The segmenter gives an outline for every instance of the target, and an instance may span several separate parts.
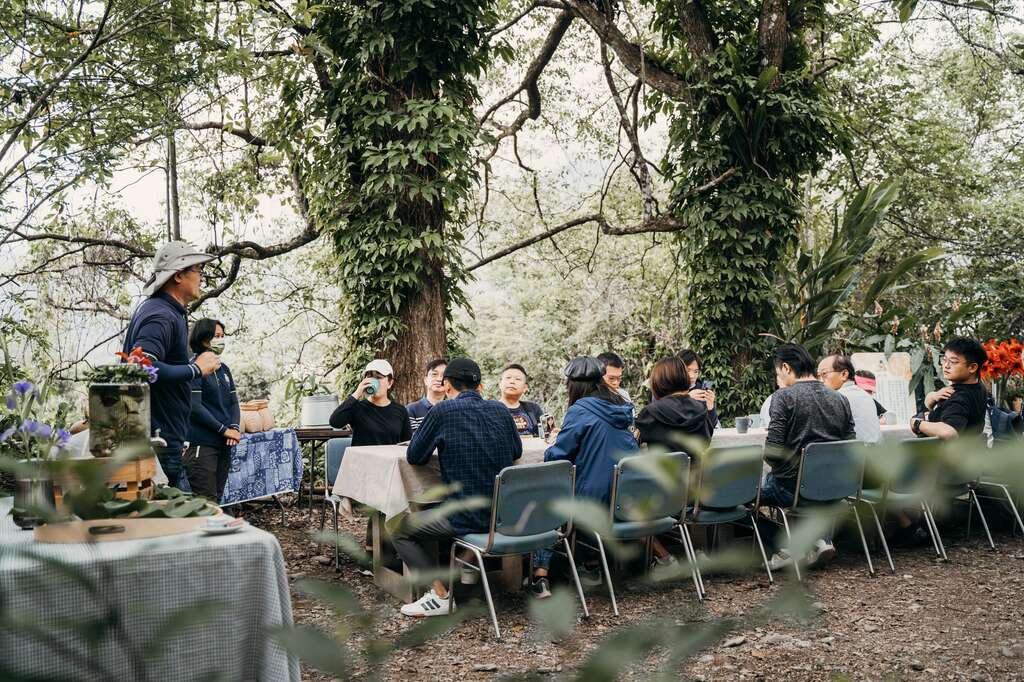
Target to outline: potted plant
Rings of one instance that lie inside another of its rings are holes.
[[[149,384],[156,380],[157,370],[138,347],[129,353],[117,353],[123,362],[118,364],[98,366],[89,373],[89,420],[90,424],[89,445],[90,452],[97,458],[111,457],[121,445],[150,442],[150,393]]]

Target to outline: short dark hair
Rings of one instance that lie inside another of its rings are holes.
[[[617,405],[625,404],[625,399],[617,392],[613,390],[601,379],[594,381],[580,381],[567,379],[566,383],[568,396],[568,406],[572,406],[576,402],[581,399],[587,397],[595,397]]]
[[[986,351],[980,342],[972,338],[958,336],[950,339],[943,347],[942,352],[950,351],[964,357],[968,363],[975,363],[979,366],[976,374],[979,374],[984,365],[988,361],[988,356]]]
[[[606,366],[610,366],[616,368],[623,368],[624,364],[622,358],[614,352],[609,351],[601,353],[596,358]]]
[[[500,375],[502,375],[507,371],[511,369],[516,370],[521,372],[528,383],[529,379],[529,376],[524,367],[520,364],[516,363],[513,363],[508,365],[501,371]]]
[[[455,390],[460,392],[465,391],[474,391],[478,389],[478,385],[472,385],[472,382],[466,381],[452,377],[445,377],[444,380],[448,382]]]
[[[679,356],[670,356],[661,359],[653,367],[650,376],[650,386],[655,400],[690,388],[689,376],[686,367],[687,363]]]
[[[208,350],[208,345],[214,337],[216,332],[216,327],[220,326],[222,330],[225,328],[222,322],[218,320],[209,318],[203,318],[195,322],[190,333],[189,341],[189,345],[194,354],[198,355]]]
[[[872,372],[868,370],[858,370],[855,372],[855,376],[875,380],[877,376]]]
[[[848,380],[852,382],[856,374],[851,356],[836,354],[831,356],[832,358],[832,369],[837,372],[847,371],[848,376]]]
[[[816,376],[816,366],[812,357],[806,349],[800,345],[791,343],[787,343],[779,346],[776,350],[774,361],[774,367],[779,368],[784,364],[788,364],[796,375],[798,377]]]
[[[703,364],[698,354],[694,351],[690,349],[687,349],[680,352],[678,356],[687,367],[694,362],[697,362],[699,370],[703,368]]]
[[[428,374],[436,368],[440,366],[449,364],[445,358],[436,358],[428,362],[425,369],[424,375]]]

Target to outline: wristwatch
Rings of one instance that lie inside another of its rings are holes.
[[[920,425],[924,420],[919,417],[914,417],[911,422],[911,430],[915,435],[920,435]]]

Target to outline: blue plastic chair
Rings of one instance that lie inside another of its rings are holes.
[[[690,460],[685,452],[662,454],[641,454],[622,458],[614,467],[610,504],[611,528],[615,540],[648,540],[654,536],[678,529],[691,569],[692,578],[699,600],[704,597],[696,565],[696,558],[687,528],[679,520],[687,507]],[[614,614],[619,615],[607,557],[600,534],[592,531],[585,535],[595,538],[596,546],[589,545],[577,535],[576,542],[598,551]],[[671,471],[676,478],[670,487],[651,472],[651,466],[663,466],[659,459],[664,460],[664,471]]]
[[[351,446],[352,438],[335,438],[328,441],[324,461],[325,503],[321,509],[321,518],[319,526],[321,532],[324,528],[327,504],[331,505],[333,516],[333,526],[336,536],[339,530],[338,515],[338,508],[341,503],[341,499],[333,494],[333,486],[338,474],[345,451]],[[334,551],[334,563],[336,569],[339,564],[339,548],[335,542]]]
[[[760,445],[713,449],[701,458],[693,506],[688,509],[682,520],[685,526],[716,526],[720,524],[750,524],[769,580],[774,581],[764,546],[756,521],[763,467],[763,449]],[[697,574],[701,592],[707,594],[698,565]]]
[[[856,503],[861,495],[866,459],[866,446],[858,440],[815,443],[808,445],[801,454],[793,504],[788,508],[775,508],[780,512],[787,537],[791,538],[788,515],[798,514],[803,508],[825,506],[835,504],[844,504],[852,511],[858,529],[870,574],[875,575],[873,564]],[[794,557],[793,565],[797,578],[801,579],[798,557]],[[833,530],[836,521],[833,517]]]
[[[552,508],[548,503],[560,499],[572,500],[574,493],[575,468],[568,460],[542,463],[517,465],[505,468],[496,476],[491,508],[491,518],[488,532],[467,534],[454,538],[450,554],[450,610],[455,611],[454,583],[456,562],[480,572],[490,615],[497,637],[501,636],[484,563],[484,558],[520,555],[537,550],[563,545],[585,616],[590,617],[568,539],[571,529],[571,517]],[[475,564],[457,557],[456,552],[460,547],[472,552],[476,560]]]

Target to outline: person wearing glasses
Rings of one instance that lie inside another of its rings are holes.
[[[156,381],[150,385],[151,404],[150,413],[152,435],[161,437],[167,445],[153,448],[171,487],[188,487],[182,456],[189,434],[191,407],[191,381],[216,371],[221,365],[218,355],[210,351],[201,352],[192,360],[188,340],[187,305],[199,298],[202,286],[202,266],[217,257],[198,250],[188,243],[171,241],[161,246],[154,256],[154,270],[143,290],[146,299],[135,309],[128,327],[122,349],[126,354],[139,346],[157,370]]]
[[[621,386],[624,367],[624,363],[621,357],[617,354],[611,351],[607,351],[598,355],[596,359],[603,363],[605,369],[603,377],[605,383],[628,403],[632,403],[633,401],[628,391]]]
[[[719,417],[715,407],[715,394],[710,383],[702,377],[702,362],[699,356],[695,351],[688,349],[679,353],[679,359],[685,364],[690,384],[689,396],[695,400],[706,403],[713,428],[719,425]]]
[[[873,398],[862,388],[855,383],[855,371],[852,360],[848,355],[829,355],[818,361],[817,378],[827,387],[841,394],[848,400],[853,416],[857,440],[874,444],[881,441],[882,436],[880,423]]]
[[[432,407],[446,398],[443,382],[444,372],[447,366],[447,361],[443,358],[437,358],[430,361],[426,366],[423,382],[425,391],[422,399],[406,405],[412,433],[416,431]]]
[[[980,381],[980,371],[988,359],[987,352],[977,340],[965,337],[954,337],[945,344],[941,361],[944,379],[951,385],[925,395],[926,412],[912,417],[910,425],[913,432],[920,437],[936,437],[943,440],[953,439],[962,434],[978,435],[983,432],[987,407],[987,393]]]
[[[388,394],[395,382],[393,368],[387,360],[375,359],[365,367],[362,380],[351,395],[335,409],[330,418],[330,425],[336,429],[352,426],[352,446],[391,445],[410,440],[412,432],[408,411],[405,406],[391,401]]]

